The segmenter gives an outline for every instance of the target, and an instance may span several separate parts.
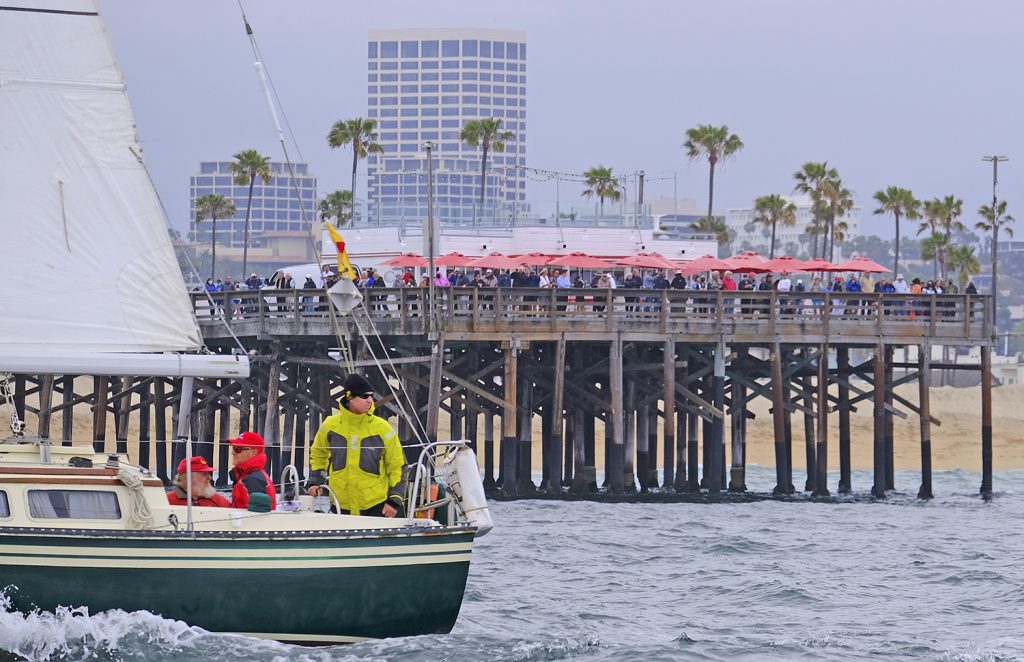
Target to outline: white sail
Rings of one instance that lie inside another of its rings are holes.
[[[202,341],[169,237],[166,219],[144,165],[125,86],[104,27],[92,0],[4,0],[0,5],[0,270],[0,370],[5,370],[2,357],[138,352],[197,351]]]
[[[61,372],[60,365],[88,367],[96,374],[134,374],[127,356],[134,353],[193,352],[202,348],[202,340],[169,238],[166,219],[143,162],[125,86],[93,0],[5,0],[0,8],[0,263],[6,271],[0,278],[0,371]],[[209,376],[223,369],[222,376],[247,376],[247,358],[188,357],[169,358],[170,374]],[[163,363],[154,357],[146,365],[155,372]]]

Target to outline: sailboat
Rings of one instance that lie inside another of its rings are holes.
[[[456,621],[464,593],[474,538],[491,527],[474,456],[462,442],[431,443],[423,449],[409,493],[410,516],[392,519],[313,512],[308,498],[286,499],[276,512],[169,505],[161,480],[123,455],[97,455],[91,445],[67,445],[27,435],[14,415],[12,438],[0,443],[0,585],[16,609],[54,611],[60,606],[147,611],[209,630],[305,644],[329,644],[373,638],[449,632]],[[244,378],[249,372],[247,355],[206,353],[171,244],[165,217],[144,164],[124,83],[93,0],[7,0],[0,9],[0,263],[7,269],[0,291],[0,383],[4,374],[181,376],[185,393],[195,377]],[[436,461],[437,478],[448,484],[450,497],[430,501]],[[298,493],[297,471],[285,471],[295,477],[281,492]],[[435,511],[448,514],[448,525],[429,518]]]

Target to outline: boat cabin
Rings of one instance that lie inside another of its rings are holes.
[[[21,443],[0,443],[0,527],[30,528],[176,531],[185,529],[188,518],[188,506],[169,505],[163,482],[146,469],[129,464],[126,456],[96,454],[89,445],[49,446],[50,462],[40,460],[40,439],[26,439]],[[243,509],[193,506],[191,516],[196,531],[279,531],[300,529],[314,531],[401,529],[409,525],[409,519],[354,516],[314,512],[311,497],[301,497],[295,501],[279,503],[277,511],[270,513],[251,512]],[[417,518],[416,527],[441,526],[435,520]]]

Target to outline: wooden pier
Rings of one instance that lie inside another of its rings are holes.
[[[253,356],[251,377],[237,380],[196,380],[190,425],[199,450],[226,477],[229,457],[223,441],[248,428],[265,436],[275,477],[286,463],[304,467],[312,437],[339,396],[346,370],[337,358],[341,344],[378,389],[378,414],[397,416],[402,401],[411,402],[428,437],[436,438],[441,415],[448,416],[451,437],[471,439],[481,459],[486,487],[508,497],[570,493],[574,495],[746,490],[746,430],[753,399],[770,399],[776,463],[776,495],[797,491],[792,464],[793,452],[804,452],[808,471],[801,488],[819,497],[852,491],[850,415],[858,406],[874,408],[874,476],[872,485],[857,487],[880,497],[893,488],[893,419],[917,416],[921,423],[921,498],[932,497],[930,427],[939,422],[928,406],[932,375],[939,371],[980,370],[983,425],[979,432],[983,495],[992,491],[991,364],[993,321],[990,297],[978,295],[925,295],[567,289],[439,289],[431,306],[426,290],[376,288],[365,292],[365,307],[343,317],[332,313],[319,290],[245,291],[192,295],[207,345],[216,351],[232,352],[237,339]],[[21,412],[37,413],[41,434],[49,435],[52,414],[89,406],[93,416],[93,440],[97,450],[127,452],[129,428],[139,429],[138,460],[166,479],[184,450],[169,443],[181,385],[173,379],[95,377],[88,392],[76,393],[74,376],[17,377],[15,396]],[[932,359],[932,347],[980,346],[981,364],[970,365]],[[829,415],[838,415],[839,481],[828,486]],[[893,388],[918,381],[919,405],[902,398]],[[803,416],[803,450],[794,450],[793,416]],[[384,364],[389,384],[404,391],[403,398],[392,398],[377,363]],[[401,439],[414,439],[409,424],[398,417]],[[72,439],[71,416],[63,415],[62,438]],[[108,416],[113,416],[116,440],[105,440]],[[541,446],[542,467],[532,467],[535,446]],[[533,438],[534,417],[540,419],[541,438]],[[909,348],[899,364],[893,352]]]

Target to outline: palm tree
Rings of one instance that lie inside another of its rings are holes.
[[[585,197],[590,198],[596,195],[600,201],[600,213],[603,217],[604,202],[606,198],[614,201],[620,199],[622,194],[619,181],[612,176],[612,168],[599,165],[588,169],[583,173],[587,187],[581,194]]]
[[[844,187],[840,178],[836,172],[836,176],[828,179],[822,185],[822,198],[828,209],[828,224],[826,236],[827,244],[827,251],[823,250],[823,255],[827,252],[829,261],[833,260],[835,243],[837,238],[836,233],[836,218],[849,212],[853,206],[852,192]],[[840,239],[845,238],[845,233]]]
[[[953,246],[949,251],[948,262],[951,269],[958,272],[958,281],[961,292],[966,287],[971,277],[980,272],[980,264],[973,246]]]
[[[1015,219],[1006,213],[1007,202],[1003,200],[998,202],[995,206],[989,205],[982,205],[977,212],[982,216],[983,220],[976,223],[975,227],[980,230],[992,232],[991,258],[992,262],[992,282],[993,310],[995,310],[995,304],[997,293],[998,259],[998,241],[1000,229],[1005,229],[1006,234],[1011,237],[1013,236],[1012,228],[1006,227],[1008,223],[1012,223]]]
[[[352,192],[347,190],[337,190],[328,194],[319,203],[318,207],[322,221],[328,221],[332,218],[335,219],[335,227],[341,227],[347,223],[352,217],[352,211],[354,207],[352,200]]]
[[[938,232],[938,222],[941,211],[938,198],[923,202],[922,207],[924,220],[920,223],[917,231],[917,235],[927,234],[929,238]],[[933,277],[938,278],[939,274],[937,253],[925,258],[922,253],[922,259],[931,259],[933,262]],[[927,241],[927,238],[921,241]]]
[[[756,198],[754,208],[755,214],[753,221],[770,228],[771,233],[770,248],[770,258],[774,259],[774,255],[776,239],[776,227],[780,223],[784,226],[794,226],[796,221],[796,205],[792,202],[786,200],[776,193]]]
[[[727,226],[723,219],[715,217],[702,217],[689,224],[689,228],[699,233],[715,235],[717,242],[721,245],[727,245],[732,239]]]
[[[225,218],[234,216],[237,212],[234,204],[223,195],[215,194],[206,194],[196,199],[195,206],[195,223],[201,222],[208,217],[212,219],[211,240],[211,278],[215,278],[216,250],[216,218]]]
[[[936,232],[921,240],[920,245],[920,255],[922,260],[932,260],[937,263],[939,255],[943,253],[945,248],[945,236],[940,232]]]
[[[846,221],[836,221],[833,225],[832,230],[833,242],[842,242],[846,239],[849,226]]]
[[[505,141],[510,140],[514,137],[514,133],[510,131],[501,129],[502,120],[494,118],[484,118],[480,119],[467,121],[460,133],[460,140],[473,147],[482,146],[481,171],[480,213],[483,214],[485,199],[487,159],[489,151],[503,152],[505,148]]]
[[[247,271],[247,255],[250,238],[251,207],[255,182],[258,177],[266,184],[270,184],[272,178],[270,163],[270,157],[261,155],[257,150],[251,149],[239,152],[232,156],[236,160],[230,164],[229,169],[234,176],[234,183],[239,186],[248,184],[248,193],[246,215],[244,229],[244,237],[242,271],[243,279]]]
[[[873,214],[877,215],[892,213],[895,218],[895,257],[893,273],[898,275],[899,271],[900,243],[900,220],[902,216],[911,221],[920,217],[920,209],[921,203],[915,198],[910,190],[890,185],[887,189],[876,191],[873,197],[875,201],[879,203],[879,207],[874,210]]]
[[[382,153],[383,149],[378,142],[378,135],[375,131],[377,121],[372,119],[355,118],[347,120],[338,120],[332,127],[326,140],[331,148],[337,148],[351,144],[353,151],[352,178],[351,194],[352,196],[351,217],[355,219],[356,182],[359,159],[365,158],[371,153]]]
[[[966,227],[958,220],[962,212],[963,201],[952,196],[946,196],[945,198],[933,200],[934,205],[933,209],[937,214],[937,229],[944,235],[943,250],[937,254],[941,276],[945,281],[948,277],[946,263],[953,231],[963,231]]]
[[[705,157],[709,164],[709,197],[707,218],[712,219],[715,167],[719,162],[731,157],[740,151],[744,146],[740,138],[734,134],[730,134],[726,125],[716,127],[709,125],[699,125],[686,131],[687,139],[682,146],[686,151],[691,162]]]
[[[807,195],[812,199],[812,222],[807,231],[813,236],[812,257],[818,257],[817,250],[817,236],[825,233],[827,241],[824,213],[825,203],[823,197],[823,192],[828,180],[838,178],[838,173],[836,169],[828,167],[827,162],[806,162],[793,176],[796,181],[793,191]],[[825,245],[823,241],[822,257],[824,254]]]

